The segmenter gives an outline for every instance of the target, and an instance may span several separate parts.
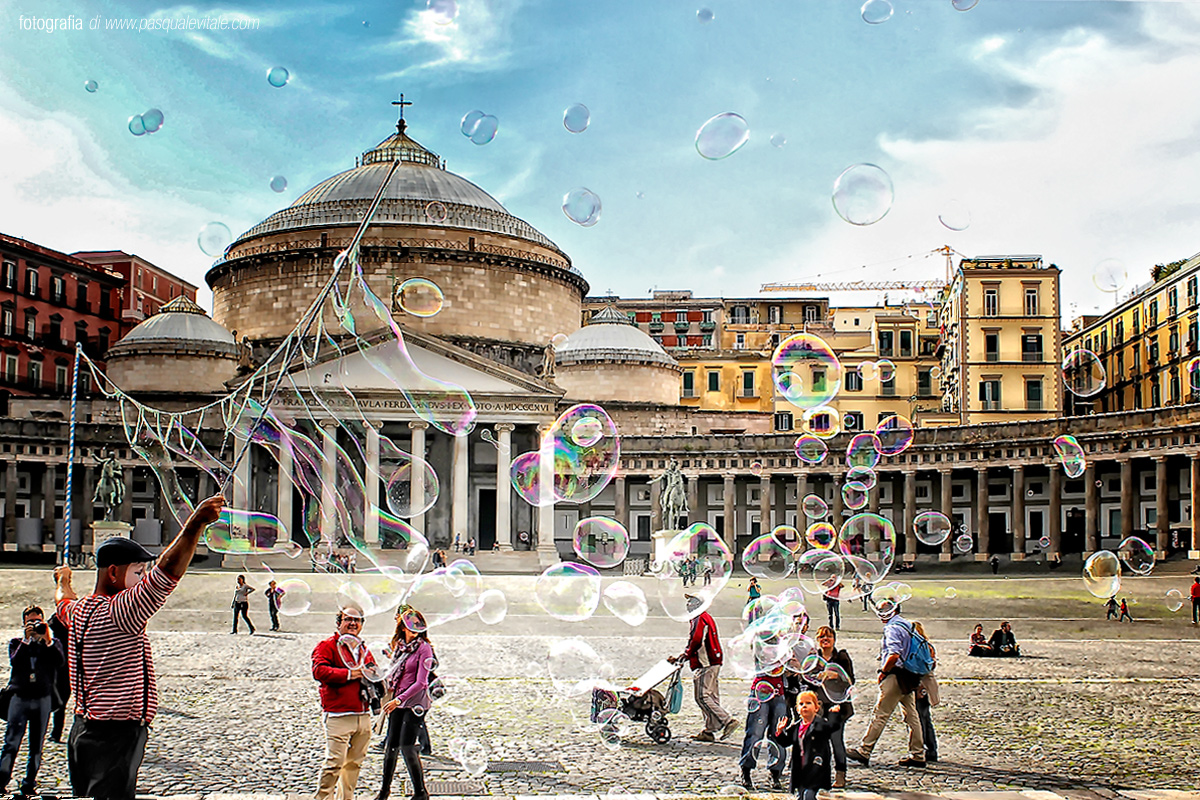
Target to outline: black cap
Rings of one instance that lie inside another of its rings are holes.
[[[102,569],[112,566],[117,566],[154,561],[157,557],[132,539],[121,537],[114,537],[106,540],[95,550],[95,559],[98,568]]]

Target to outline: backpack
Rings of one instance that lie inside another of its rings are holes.
[[[901,661],[900,666],[907,671],[920,676],[929,674],[933,671],[935,663],[929,641],[915,630],[911,623],[908,627],[910,634],[910,640],[907,651]]]

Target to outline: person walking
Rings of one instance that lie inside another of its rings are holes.
[[[898,705],[902,707],[904,721],[909,730],[908,756],[899,762],[899,766],[924,767],[926,763],[923,736],[915,704],[914,693],[921,676],[905,666],[915,649],[912,625],[901,617],[892,601],[882,601],[875,606],[884,626],[880,655],[879,690],[873,718],[859,746],[847,750],[847,757],[867,767],[871,754],[880,736]]]
[[[1200,624],[1200,577],[1195,577],[1193,583],[1190,588],[1190,593],[1192,605],[1193,625]]]
[[[6,794],[22,740],[28,730],[28,747],[25,776],[20,786],[20,794],[28,796],[36,795],[37,777],[41,766],[44,740],[49,721],[56,678],[64,663],[64,654],[53,638],[51,630],[44,620],[44,611],[38,606],[28,606],[22,613],[23,636],[9,641],[9,656],[11,671],[9,686],[15,689],[7,710],[7,722],[0,762],[0,795]]]
[[[835,772],[832,788],[844,788],[847,768],[846,751],[844,740],[844,726],[853,713],[853,707],[849,697],[849,687],[855,683],[855,674],[852,660],[847,651],[836,648],[836,633],[830,626],[821,626],[815,634],[819,657],[828,665],[840,667],[849,681],[849,686],[840,686],[840,676],[829,670],[819,673],[814,689],[821,704],[822,713],[830,724],[829,736]],[[831,697],[826,688],[827,679],[830,687],[837,686],[846,690],[845,698],[838,696]]]
[[[286,592],[285,590],[278,586],[276,580],[271,580],[264,594],[268,602],[268,609],[271,622],[271,631],[276,632],[280,630],[279,623],[279,610],[281,601]]]
[[[53,640],[62,653],[63,657],[63,665],[57,670],[55,682],[55,690],[52,696],[52,722],[50,739],[57,744],[62,744],[62,737],[64,729],[67,707],[70,696],[70,673],[66,660],[66,649],[68,637],[68,629],[56,613],[51,615],[47,623],[50,628]]]
[[[1110,620],[1118,617],[1118,603],[1115,595],[1109,597],[1106,603],[1106,620]]]
[[[840,594],[843,584],[842,580],[838,580],[837,584],[833,587],[827,590],[824,595],[824,601],[827,608],[829,619],[829,627],[836,631],[840,629]]]
[[[1117,622],[1128,620],[1132,623],[1134,620],[1129,611],[1126,598],[1122,598],[1120,602],[1120,615]]]
[[[770,642],[755,645],[755,654],[758,670],[751,683],[745,727],[745,734],[739,759],[742,785],[749,791],[754,791],[752,772],[757,766],[756,747],[769,735],[773,735],[781,722],[786,722],[788,714],[784,675],[776,666],[763,657],[763,648],[768,645],[778,646],[778,638],[774,637]],[[786,764],[783,759],[773,764],[767,764],[773,791],[783,791],[782,774]]]
[[[683,654],[667,659],[671,664],[686,659],[693,673],[694,698],[704,717],[705,728],[693,737],[696,741],[713,742],[718,738],[725,739],[740,726],[740,722],[732,717],[719,703],[719,673],[723,658],[716,624],[714,618],[705,610],[692,618],[689,638]],[[689,614],[697,612],[704,603],[699,597],[684,594]]]
[[[72,585],[72,570],[66,565],[55,568],[57,615],[69,628],[67,657],[75,703],[75,716],[68,743],[68,765],[73,795],[98,800],[133,800],[150,727],[157,713],[158,695],[147,624],[176,588],[194,557],[202,534],[219,519],[226,498],[217,494],[198,505],[172,543],[157,557],[129,538],[109,538],[95,550],[97,573],[94,593],[79,599]]]
[[[938,762],[938,749],[936,733],[932,721],[931,708],[940,704],[939,689],[935,675],[936,665],[936,650],[930,641],[929,650],[933,667],[927,674],[922,677],[916,691],[915,704],[921,724],[926,762]],[[913,630],[928,642],[928,638],[920,621],[913,623]]]
[[[420,732],[432,700],[429,689],[430,677],[436,666],[436,655],[427,635],[427,625],[422,614],[412,607],[401,606],[397,614],[397,624],[391,643],[392,661],[384,682],[392,697],[383,704],[383,712],[389,717],[380,790],[375,800],[388,800],[398,755],[403,758],[413,789],[413,800],[429,800],[421,759]]]
[[[992,555],[989,561],[993,576],[994,575],[998,574],[999,569],[1000,565],[1000,560],[997,555]]]
[[[255,628],[248,615],[249,602],[248,600],[249,594],[255,591],[254,587],[248,585],[244,575],[238,575],[233,601],[231,606],[233,610],[233,628],[230,634],[238,634],[239,613],[249,628],[250,635],[255,634]]]
[[[329,800],[337,790],[339,800],[352,800],[371,735],[370,705],[363,671],[375,665],[374,657],[360,640],[364,617],[362,608],[352,603],[345,603],[339,610],[335,619],[336,629],[333,635],[317,644],[312,653],[312,675],[319,684],[319,692],[326,737],[325,760],[321,770],[315,800]]]

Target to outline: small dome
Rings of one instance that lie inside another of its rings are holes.
[[[143,321],[112,347],[109,354],[118,355],[151,347],[191,348],[202,350],[213,350],[233,356],[237,355],[236,341],[231,333],[209,317],[199,305],[184,296],[180,296],[162,306],[158,313]]]
[[[600,362],[615,362],[657,364],[678,369],[678,364],[654,339],[638,328],[634,322],[610,305],[595,314],[584,327],[569,336],[561,348],[556,348],[556,364],[565,365]]]

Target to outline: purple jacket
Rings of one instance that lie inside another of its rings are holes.
[[[427,710],[431,707],[431,698],[428,691],[431,669],[434,655],[432,647],[428,642],[421,640],[416,649],[408,655],[400,669],[394,673],[390,672],[387,679],[389,687],[400,708],[421,708]]]

